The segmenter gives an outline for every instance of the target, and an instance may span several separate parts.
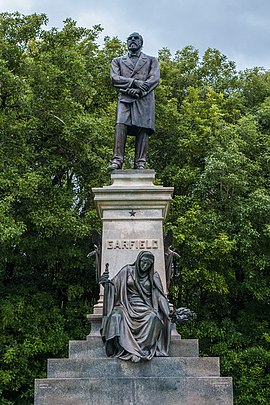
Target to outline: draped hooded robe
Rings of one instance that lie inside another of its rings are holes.
[[[101,333],[105,346],[106,352],[109,357],[118,357],[125,360],[128,360],[135,356],[145,360],[149,360],[154,356],[168,356],[170,336],[169,305],[164,293],[158,272],[154,272],[154,262],[147,274],[140,271],[140,259],[145,254],[150,255],[154,258],[152,253],[143,251],[138,256],[135,263],[124,266],[105,289],[104,304],[106,311],[103,318]]]

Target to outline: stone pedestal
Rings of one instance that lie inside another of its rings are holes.
[[[95,307],[94,314],[89,316],[92,326],[90,335],[84,341],[69,341],[69,359],[48,359],[47,379],[40,379],[35,381],[35,405],[155,405],[159,402],[163,405],[233,405],[232,384],[231,378],[219,376],[219,358],[199,358],[198,340],[184,340],[174,332],[171,340],[169,357],[157,357],[149,361],[134,363],[112,358],[107,358],[99,332],[102,312],[102,290],[101,299]],[[126,171],[118,170],[112,173],[112,185],[94,189],[96,205],[103,224],[101,270],[105,270],[105,264],[109,263],[110,279],[125,265],[134,262],[140,250],[149,250],[155,255],[155,270],[159,272],[165,292],[166,290],[166,278],[164,260],[163,235],[163,222],[166,216],[173,189],[154,185],[154,170],[138,170]]]
[[[173,188],[154,185],[155,175],[153,170],[117,170],[111,173],[112,185],[93,189],[94,197],[98,212],[102,222],[102,238],[101,271],[105,271],[105,263],[109,264],[110,279],[117,274],[121,268],[127,264],[134,262],[140,250],[149,250],[155,255],[155,271],[159,272],[164,290],[167,294],[166,287],[166,279],[164,259],[163,234],[163,225],[173,193]],[[102,313],[103,292],[101,287],[100,301],[94,308],[94,314]]]

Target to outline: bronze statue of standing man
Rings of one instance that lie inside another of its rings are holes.
[[[155,107],[154,90],[159,83],[160,77],[160,73],[159,64],[156,58],[145,54],[141,51],[143,44],[143,37],[134,31],[127,39],[128,53],[124,56],[113,59],[111,66],[110,74],[113,86],[119,89],[118,102],[116,114],[116,118],[114,144],[114,154],[109,170],[121,169],[123,164],[125,147],[127,135],[135,136],[135,146],[134,169],[144,169],[146,164],[146,160],[148,145],[148,136],[154,132],[155,116]]]

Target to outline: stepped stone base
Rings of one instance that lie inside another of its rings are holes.
[[[48,378],[96,378],[109,379],[113,376],[117,376],[120,378],[139,378],[144,377],[153,378],[151,377],[159,378],[164,377],[169,378],[178,377],[207,377],[211,376],[219,377],[219,359],[211,357],[199,358],[178,358],[180,357],[168,358],[154,358],[150,361],[135,364],[133,363],[112,358],[86,359],[75,360],[71,359],[50,359],[48,362],[48,370],[47,374]]]
[[[72,341],[69,342],[69,359],[81,359],[95,357],[105,357],[105,351],[100,337],[93,336],[86,339],[88,340]],[[172,337],[170,346],[169,355],[171,357],[199,357],[199,348],[197,339],[181,339]]]
[[[201,377],[197,378],[191,377],[177,378],[167,377],[127,378],[112,377],[103,379],[99,378],[63,379],[55,379],[39,380],[36,386],[36,405],[156,405],[158,404],[167,405],[232,405],[232,391],[230,378],[212,377]]]
[[[159,402],[163,405],[233,405],[232,379],[227,377],[220,377],[218,358],[198,357],[198,341],[194,339],[188,340],[182,339],[178,336],[173,336],[171,344],[170,357],[164,357],[154,358],[150,361],[135,363],[106,357],[104,348],[100,337],[90,336],[84,341],[70,341],[69,350],[69,359],[49,359],[47,374],[48,378],[36,380],[35,387],[35,405],[155,405]]]

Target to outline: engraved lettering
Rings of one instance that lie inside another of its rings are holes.
[[[146,247],[146,241],[144,240],[140,240],[139,243],[139,248],[141,249],[145,249]]]
[[[159,249],[160,242],[159,239],[124,239],[122,240],[115,239],[111,240],[106,240],[106,248],[109,249],[126,249],[135,250],[137,249],[142,250],[146,249],[148,250],[155,249]]]
[[[119,240],[116,240],[114,245],[114,249],[121,249],[121,245]]]
[[[129,241],[125,240],[124,239],[121,243],[122,249],[129,249]]]
[[[136,245],[136,240],[130,240],[129,248],[132,249],[137,248]]]
[[[106,248],[109,249],[113,249],[113,241],[111,240],[107,240],[106,243]]]
[[[152,240],[152,249],[158,249],[158,240]]]

